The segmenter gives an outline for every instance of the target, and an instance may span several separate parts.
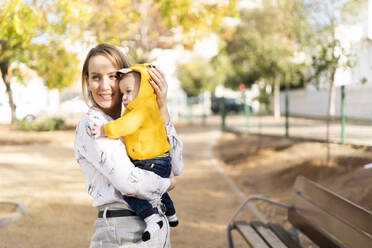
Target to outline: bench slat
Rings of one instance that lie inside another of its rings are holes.
[[[321,247],[334,248],[339,248],[343,247],[340,243],[336,241],[326,233],[319,229],[320,228],[315,228],[310,221],[303,216],[299,214],[293,209],[289,209],[288,212],[288,220],[297,228],[304,234]]]
[[[234,223],[235,228],[237,229],[244,238],[249,245],[253,248],[270,248],[265,242],[257,233],[247,222],[243,221],[238,221]]]
[[[274,232],[273,232],[267,227],[262,224],[264,223],[256,222],[252,222],[251,224],[253,228],[257,231],[270,246],[270,247],[275,248],[287,248],[287,246],[276,236]]]
[[[300,175],[296,180],[294,188],[294,192],[301,192],[302,196],[310,201],[314,202],[320,207],[331,212],[339,217],[343,219],[352,225],[361,230],[372,235],[372,212],[365,209],[342,197],[332,192],[318,184],[311,181]]]
[[[317,243],[322,247],[332,247],[329,245],[325,246],[322,242],[325,241],[320,236],[325,238],[336,237],[333,243],[337,245],[336,247],[343,247],[336,243],[339,241],[345,245],[345,247],[372,247],[372,239],[363,232],[357,230],[352,226],[337,218],[330,214],[332,211],[325,211],[311,201],[304,198],[300,193],[294,193],[292,199],[296,208],[295,211],[290,208],[288,215],[289,221],[302,231],[302,232],[308,236],[315,242],[320,242],[322,243]],[[314,231],[318,228],[322,229],[322,231]],[[325,232],[331,234],[326,236]]]
[[[268,223],[268,225],[273,232],[289,247],[287,248],[301,248],[301,247],[297,239],[286,230],[280,225],[275,223]]]

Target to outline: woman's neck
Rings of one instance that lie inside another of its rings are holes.
[[[106,109],[102,109],[103,112],[111,117],[111,118],[116,119],[120,117],[121,113],[121,106],[118,108],[108,110]]]

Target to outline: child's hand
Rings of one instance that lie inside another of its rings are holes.
[[[94,124],[92,129],[92,133],[95,139],[96,138],[105,137],[107,136],[103,125],[100,125]]]

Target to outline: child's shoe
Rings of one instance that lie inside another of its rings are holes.
[[[179,221],[176,215],[177,214],[173,214],[175,215],[167,216],[169,223],[169,225],[172,227],[176,227],[179,223]]]
[[[163,224],[163,222],[159,214],[153,214],[148,217],[144,219],[145,223],[146,223],[146,227],[142,235],[142,240],[144,241],[148,241],[155,232],[161,228],[162,228]]]

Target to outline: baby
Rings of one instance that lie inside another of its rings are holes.
[[[154,67],[153,65],[146,65],[138,64],[129,68],[118,70],[117,75],[120,80],[119,85],[122,95],[122,102],[125,107],[125,110],[122,116],[116,120],[111,121],[103,126],[95,127],[93,131],[96,137],[106,137],[114,139],[123,136],[127,151],[134,165],[142,169],[152,171],[162,177],[169,177],[172,170],[171,159],[169,155],[170,145],[168,141],[163,118],[158,108],[154,91],[149,82],[150,76],[147,69]],[[146,227],[142,236],[142,241],[148,241],[153,233],[161,228],[163,223],[157,209],[153,207],[148,201],[129,196],[124,195],[123,198],[136,213],[140,217],[145,221]],[[178,225],[178,220],[172,200],[166,192],[161,199],[166,208],[164,211],[169,221],[170,226],[174,227]],[[179,174],[182,168],[175,170]]]

